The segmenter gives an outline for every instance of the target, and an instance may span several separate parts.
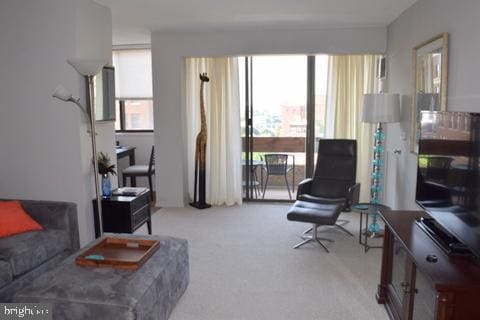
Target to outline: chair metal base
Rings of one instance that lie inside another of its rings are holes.
[[[330,252],[327,248],[320,240],[330,242],[334,242],[334,240],[326,238],[321,238],[317,236],[317,229],[320,225],[315,225],[309,229],[314,230],[316,231],[314,232],[313,232],[311,236],[307,236],[303,235],[302,237],[303,241],[294,246],[293,249],[296,249],[310,242],[315,241],[320,244],[323,249],[328,253]]]
[[[325,225],[325,227],[333,228],[337,228],[342,231],[353,237],[354,235],[349,231],[341,225],[337,223],[337,224],[329,226],[330,225]],[[310,233],[313,229],[313,227],[311,227],[307,229],[302,233],[305,235]],[[344,220],[347,222],[343,224],[345,224],[349,222],[350,221]],[[341,220],[336,220],[339,221]]]

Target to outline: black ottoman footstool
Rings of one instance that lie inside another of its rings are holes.
[[[333,240],[325,238],[319,238],[317,235],[317,228],[322,225],[334,226],[339,228],[353,236],[350,232],[341,226],[336,224],[338,218],[342,209],[342,204],[324,204],[302,201],[296,201],[287,213],[287,219],[291,221],[305,222],[313,224],[313,228],[307,230],[302,237],[305,240],[295,246],[292,248],[296,249],[312,241],[318,242],[325,250],[326,252],[330,252],[320,240],[329,242],[333,242]],[[304,235],[312,229],[312,235],[310,236]]]

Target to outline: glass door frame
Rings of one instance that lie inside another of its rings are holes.
[[[245,58],[245,136],[244,143],[245,143],[243,152],[245,153],[245,195],[244,200],[249,201],[258,200],[254,198],[255,187],[254,182],[250,173],[254,167],[253,164],[253,84],[253,56],[246,56]]]
[[[307,58],[307,99],[306,103],[307,123],[305,145],[306,158],[305,169],[305,176],[310,178],[313,174],[314,170],[315,138],[315,106],[316,102],[315,91],[315,56],[308,55]]]

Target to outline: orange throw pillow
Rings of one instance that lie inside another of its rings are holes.
[[[0,238],[9,236],[29,231],[42,230],[44,228],[31,218],[24,210],[21,205],[19,201],[0,201]]]

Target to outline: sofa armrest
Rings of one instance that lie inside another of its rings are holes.
[[[72,252],[79,249],[79,236],[77,216],[77,208],[76,204],[67,202],[48,201],[38,200],[20,200],[23,207],[28,214],[46,229],[52,229],[63,230],[68,234],[70,242],[70,248]]]
[[[311,187],[313,180],[312,178],[308,178],[301,181],[298,186],[297,193],[297,200],[298,200],[300,195],[305,194],[310,194],[311,192]]]
[[[349,211],[351,210],[351,206],[353,206],[359,203],[360,189],[360,183],[357,183],[355,184],[349,188],[348,192],[348,196],[347,203],[345,209],[345,211]]]

